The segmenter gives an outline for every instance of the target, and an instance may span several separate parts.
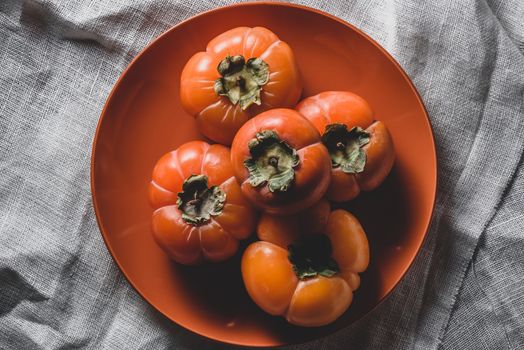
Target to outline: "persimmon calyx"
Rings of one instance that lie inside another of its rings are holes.
[[[254,104],[261,105],[261,92],[262,88],[269,80],[269,65],[260,58],[251,58],[246,61],[242,55],[235,56],[228,56],[219,63],[217,69],[221,76],[214,82],[214,90],[218,95],[228,97],[232,104],[236,105],[238,103],[243,110],[247,109],[250,105]]]
[[[366,162],[366,154],[363,147],[370,142],[370,134],[359,127],[354,127],[349,130],[345,124],[337,123],[327,125],[321,140],[328,150],[331,158],[333,168],[340,167],[343,172],[350,174],[360,173],[364,170]]]
[[[299,279],[305,279],[314,277],[318,275],[326,277],[331,277],[340,272],[339,264],[331,257],[332,249],[330,238],[323,234],[315,234],[313,235],[305,235],[298,241],[288,247],[288,257],[293,266],[293,270]]]
[[[267,184],[268,188],[270,192],[286,192],[294,181],[295,177],[295,169],[300,163],[300,159],[295,149],[279,138],[276,132],[271,130],[265,130],[257,133],[255,137],[248,144],[249,150],[252,157],[244,161],[244,165],[247,169],[249,173],[249,183],[254,187],[256,187]]]
[[[183,182],[182,191],[178,193],[178,197],[177,204],[178,208],[182,213],[182,219],[187,223],[196,226],[207,223],[211,218],[211,216],[216,216],[221,214],[223,209],[226,198],[226,194],[217,186],[208,187],[208,178],[204,175],[191,175]]]

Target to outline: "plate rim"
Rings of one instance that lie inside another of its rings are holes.
[[[429,221],[425,224],[423,237],[416,249],[416,252],[403,270],[399,279],[379,301],[358,319],[362,319],[372,312],[390,296],[404,278],[420,254],[421,250],[427,239],[430,228],[434,220],[435,209],[439,179],[438,174],[439,163],[437,150],[435,142],[434,129],[423,101],[413,82],[402,67],[390,53],[366,33],[352,24],[334,15],[318,9],[300,4],[290,3],[279,1],[249,1],[214,8],[198,13],[172,26],[156,37],[138,52],[136,56],[131,60],[120,74],[106,99],[97,124],[92,144],[90,166],[90,185],[91,197],[97,223],[100,233],[112,259],[131,287],[136,291],[139,296],[158,312],[172,322],[190,332],[196,334],[214,342],[239,346],[259,347],[270,348],[302,344],[337,334],[351,325],[348,325],[318,338],[290,343],[270,344],[250,343],[217,337],[213,337],[206,334],[188,324],[176,320],[155,306],[140,290],[129,276],[116,256],[108,238],[108,230],[104,227],[101,217],[100,209],[97,203],[97,196],[95,188],[95,171],[96,149],[101,128],[109,106],[124,78],[140,58],[151,48],[166,36],[181,26],[200,17],[217,13],[236,7],[263,6],[269,6],[295,8],[313,13],[335,21],[349,28],[363,37],[380,51],[390,62],[394,64],[405,80],[414,94],[423,112],[425,121],[430,131],[430,144],[435,161],[434,186],[432,190],[433,200],[431,204]],[[352,324],[359,321],[355,320]]]

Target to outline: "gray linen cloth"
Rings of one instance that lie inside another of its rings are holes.
[[[169,27],[204,10],[225,5],[226,1],[175,1],[165,0],[131,1],[118,0],[88,1],[32,0],[20,1],[2,0],[0,8],[0,349],[142,348],[147,349],[198,349],[227,348],[188,332],[164,318],[141,299],[123,277],[109,255],[96,224],[90,194],[89,176],[91,145],[99,115],[112,86],[127,64],[145,45]],[[433,124],[438,149],[439,169],[438,197],[432,227],[420,255],[402,283],[384,303],[355,325],[326,338],[293,349],[407,349],[524,349],[524,166],[522,158],[524,143],[524,8],[523,0],[371,1],[305,1],[301,3],[319,8],[356,25],[384,46],[410,75],[423,98]]]

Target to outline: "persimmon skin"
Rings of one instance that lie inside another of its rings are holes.
[[[180,97],[182,105],[187,112],[195,117],[200,131],[207,137],[212,140],[225,145],[230,145],[235,134],[242,125],[253,116],[272,108],[283,107],[292,108],[299,100],[302,90],[302,83],[300,75],[292,49],[272,32],[264,27],[238,27],[222,33],[209,42],[205,51],[199,52],[192,56],[186,64],[182,72],[180,82]],[[214,83],[220,76],[217,67],[221,60],[228,56],[242,55],[246,61],[250,58],[258,57],[268,64],[270,70],[268,83],[261,88],[261,105],[252,105],[244,110],[238,104],[233,105],[227,97],[217,95],[214,89]]]
[[[257,225],[257,235],[260,240],[274,243],[282,247],[287,247],[295,241],[302,235],[306,235],[321,232],[327,224],[331,210],[329,202],[325,199],[322,199],[313,206],[293,215],[287,216],[272,215],[268,213],[262,213]]]
[[[268,242],[260,241],[248,246],[243,255],[241,266],[244,282],[249,294],[255,303],[260,306],[263,310],[273,315],[282,315],[287,311],[298,282],[298,280],[289,261],[287,249]]]
[[[191,265],[202,263],[206,261],[215,262],[226,260],[235,254],[238,248],[239,241],[248,237],[254,230],[257,219],[257,212],[244,196],[234,176],[230,160],[230,151],[227,147],[219,145],[210,145],[202,141],[193,141],[182,145],[177,149],[162,156],[156,164],[153,171],[152,180],[149,186],[149,200],[151,205],[155,210],[152,217],[152,230],[154,239],[170,258],[182,264]],[[196,226],[183,221],[182,214],[177,205],[178,193],[182,191],[183,183],[190,175],[207,175],[208,181],[208,186],[218,186],[226,196],[225,204],[220,214],[210,218],[209,222]]]
[[[231,150],[231,159],[236,178],[241,185],[244,195],[256,206],[272,214],[279,215],[291,215],[311,206],[321,199],[327,190],[330,182],[331,162],[326,148],[320,141],[320,136],[318,132],[310,122],[304,118],[297,112],[291,109],[272,109],[256,116],[243,125],[234,138]],[[254,187],[249,182],[249,173],[244,164],[245,160],[251,158],[248,143],[255,138],[256,134],[265,130],[275,131],[280,139],[296,150],[301,162],[295,170],[295,180],[286,192],[270,192],[266,185]]]
[[[389,174],[394,164],[395,154],[392,138],[385,124],[380,121],[374,121],[373,111],[367,102],[361,97],[348,91],[327,91],[305,99],[296,106],[296,110],[313,123],[319,132],[323,134],[327,125],[338,123],[347,125],[348,129],[359,126],[370,134],[370,142],[362,148],[366,154],[366,164],[362,173],[354,174],[346,174],[339,168],[332,168],[331,183],[327,193],[327,198],[335,202],[343,202],[351,200],[357,197],[361,191],[370,191],[379,187]]]
[[[314,327],[325,325],[332,322],[345,312],[351,303],[353,298],[353,292],[347,283],[341,277],[334,277],[328,278],[321,276],[299,282],[293,296],[286,314],[286,318],[290,323],[301,326]]]
[[[302,280],[298,278],[288,257],[287,243],[298,240],[293,224],[290,229],[283,219],[263,213],[257,232],[262,233],[261,241],[251,244],[244,253],[241,266],[243,279],[248,293],[256,304],[265,311],[273,315],[282,315],[289,322],[296,325],[308,327],[322,326],[333,322],[345,312],[353,300],[353,293],[360,285],[359,273],[365,271],[369,263],[369,246],[364,230],[356,218],[346,210],[336,210],[331,212],[320,232],[313,232],[316,228],[309,230],[304,226],[302,233],[307,235],[324,234],[330,239],[333,250],[331,256],[338,264],[341,271],[330,277],[325,277],[320,275]],[[310,209],[310,213],[325,213],[325,203]],[[267,233],[268,229],[274,229],[274,234]],[[294,220],[299,218],[298,214]]]

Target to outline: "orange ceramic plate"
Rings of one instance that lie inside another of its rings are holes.
[[[395,286],[406,272],[421,246],[430,222],[436,191],[436,154],[431,128],[424,106],[411,81],[389,54],[371,39],[354,27],[330,15],[301,6],[273,3],[248,3],[217,9],[194,17],[174,27],[154,41],[130,64],[115,86],[107,102],[98,126],[93,148],[91,176],[94,205],[100,228],[108,248],[123,273],[145,300],[170,319],[191,331],[216,340],[240,345],[273,346],[307,341],[336,331],[360,318],[378,304]],[[393,136],[397,158],[392,174],[377,191],[362,195],[348,206],[360,219],[370,239],[371,262],[351,307],[339,320],[328,326],[312,329],[291,326],[281,318],[267,315],[249,299],[241,279],[239,257],[225,263],[200,267],[183,267],[172,263],[154,242],[150,230],[152,211],[147,202],[147,189],[153,166],[160,156],[187,141],[202,138],[198,132],[193,118],[183,111],[179,98],[179,80],[182,68],[191,55],[204,49],[208,41],[220,33],[237,26],[266,26],[294,49],[304,81],[304,97],[328,90],[350,90],[364,97],[374,109],[377,118],[385,122]]]

